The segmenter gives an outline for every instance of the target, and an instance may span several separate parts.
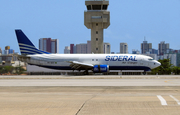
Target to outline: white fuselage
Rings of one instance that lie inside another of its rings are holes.
[[[48,68],[63,70],[71,70],[70,63],[69,62],[75,61],[87,64],[98,65],[109,65],[109,69],[112,70],[141,70],[148,71],[161,65],[158,61],[152,59],[151,57],[142,55],[126,54],[37,54],[35,55],[26,55],[31,58],[28,58],[23,61],[25,61],[29,64],[35,65]]]

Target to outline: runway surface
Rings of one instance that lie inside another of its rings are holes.
[[[0,79],[180,79],[180,75],[105,75],[107,76],[101,75],[96,75],[80,76],[64,75],[32,75],[18,76],[14,75],[16,76],[0,76]]]
[[[35,115],[51,115],[49,114],[56,115],[180,115],[180,102],[179,104],[180,97],[180,87],[166,87],[0,87],[0,113],[3,115]]]
[[[13,79],[15,80],[0,80],[0,86],[180,86],[180,79],[52,79],[44,79],[30,80],[24,79],[26,80],[18,79],[19,80]]]
[[[127,79],[88,79],[66,79],[61,79],[0,79],[0,114],[5,115],[26,115],[30,114],[41,115],[50,115],[48,114],[57,115],[180,115],[180,80],[178,79]]]

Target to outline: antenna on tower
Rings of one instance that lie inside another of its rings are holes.
[[[146,41],[146,37],[144,35],[144,41]]]

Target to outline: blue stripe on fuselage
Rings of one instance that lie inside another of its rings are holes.
[[[109,66],[109,69],[112,70],[142,70],[149,71],[152,70],[148,67],[144,66]],[[49,66],[39,65],[35,65],[37,66],[51,69],[62,70],[74,70],[69,66]]]

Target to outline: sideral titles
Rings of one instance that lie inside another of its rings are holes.
[[[106,61],[137,61],[136,58],[136,56],[106,56],[105,62]]]

